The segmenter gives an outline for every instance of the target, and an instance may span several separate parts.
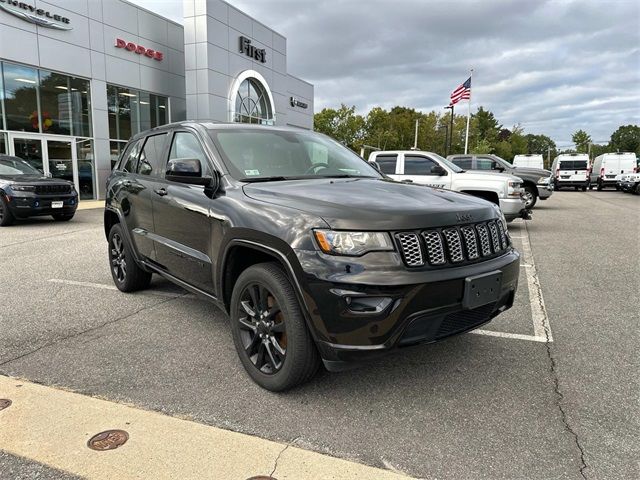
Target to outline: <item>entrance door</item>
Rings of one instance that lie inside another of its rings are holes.
[[[76,190],[80,191],[75,144],[75,138],[64,139],[53,137],[32,136],[23,134],[16,134],[10,133],[9,150],[10,154],[25,160],[46,175],[70,181],[74,183]]]

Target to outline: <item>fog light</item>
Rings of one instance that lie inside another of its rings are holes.
[[[39,207],[39,202],[37,201],[35,201],[34,204],[35,207]]]

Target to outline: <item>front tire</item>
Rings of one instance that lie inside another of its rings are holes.
[[[151,280],[152,274],[141,269],[134,259],[132,252],[128,244],[125,240],[120,224],[114,224],[110,231],[108,240],[109,250],[109,261],[111,274],[114,282],[118,289],[124,292],[132,292],[144,289],[148,287]]]
[[[602,191],[603,187],[603,184],[601,180],[599,179],[597,183],[597,191]]]
[[[583,186],[582,188],[581,186],[581,189],[584,193],[587,189],[587,186]]]
[[[533,208],[537,202],[538,198],[537,192],[535,188],[529,185],[525,185],[524,188],[525,208],[529,210]]]
[[[74,218],[74,214],[55,214],[51,216],[53,217],[55,221],[69,221]]]
[[[5,199],[0,195],[0,227],[12,225],[15,220],[15,218],[9,209],[8,205]]]
[[[245,370],[258,385],[270,391],[283,391],[304,383],[312,378],[320,364],[320,359],[311,335],[307,328],[295,291],[283,270],[276,263],[263,263],[249,267],[239,277],[233,289],[230,308],[231,326],[235,347]]]

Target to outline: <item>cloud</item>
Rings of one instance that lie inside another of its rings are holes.
[[[596,140],[606,140],[619,125],[640,122],[640,4],[634,0],[589,1],[488,0],[484,1],[364,0],[235,0],[233,5],[287,37],[289,72],[315,84],[315,111],[343,103],[355,105],[360,113],[378,105],[388,108],[398,104],[426,111],[441,110],[448,102],[449,93],[467,78],[470,66],[474,68],[472,109],[480,105],[492,111],[505,127],[520,123],[530,133],[543,133],[566,145],[576,129],[584,129]],[[181,13],[175,1],[137,0],[139,4],[179,20]],[[466,111],[466,105],[461,105],[459,111]]]

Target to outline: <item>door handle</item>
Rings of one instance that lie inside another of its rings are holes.
[[[165,188],[162,188],[158,189],[154,189],[154,193],[160,196],[166,196],[168,193],[166,189]]]

